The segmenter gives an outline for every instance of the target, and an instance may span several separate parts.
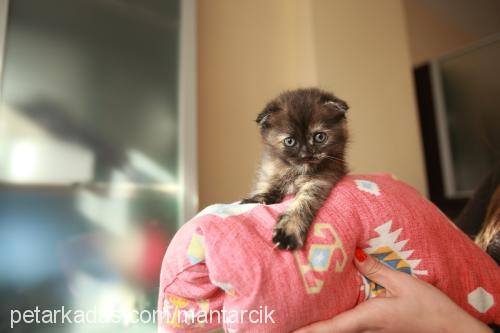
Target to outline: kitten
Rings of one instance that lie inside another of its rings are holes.
[[[264,145],[264,150],[258,171],[255,188],[250,198],[244,199],[241,203],[257,203],[270,204],[278,202],[286,195],[295,193],[295,198],[286,211],[278,217],[272,240],[278,248],[292,250],[297,249],[303,246],[310,224],[332,188],[347,172],[344,154],[348,136],[345,115],[348,108],[347,104],[330,93],[313,88],[284,92],[269,103],[256,119],[259,126]]]

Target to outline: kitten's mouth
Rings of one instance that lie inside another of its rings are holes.
[[[321,161],[321,159],[315,158],[305,158],[307,159],[302,159],[301,162],[303,164],[319,164]]]

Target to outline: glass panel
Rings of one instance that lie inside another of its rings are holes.
[[[13,0],[9,6],[0,118],[0,276],[0,311],[5,314],[13,310],[57,309],[88,310],[90,324],[56,324],[15,324],[21,332],[122,332],[126,324],[130,332],[156,332],[154,322],[133,324],[138,317],[134,310],[155,309],[159,271],[162,257],[170,238],[177,228],[179,212],[178,134],[178,69],[180,0],[43,0]],[[101,324],[92,323],[92,310],[96,315]]]
[[[500,89],[500,39],[480,47],[472,49],[455,56],[445,58],[439,62],[441,72],[445,105],[445,112],[451,157],[451,167],[453,174],[451,188],[453,196],[461,196],[468,194],[479,186],[482,179],[493,169],[494,165],[500,158],[500,112],[499,108],[500,102],[498,93]]]

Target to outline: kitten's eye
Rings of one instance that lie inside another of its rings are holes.
[[[285,146],[289,147],[293,147],[294,146],[296,142],[294,138],[292,137],[288,137],[283,140]]]
[[[327,137],[326,133],[322,132],[319,132],[314,135],[314,141],[318,143],[321,143],[325,141]]]

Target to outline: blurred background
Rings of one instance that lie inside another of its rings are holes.
[[[8,332],[154,332],[155,323],[132,324],[131,310],[155,310],[160,266],[164,251],[178,227],[205,206],[218,202],[235,202],[250,191],[261,147],[254,119],[269,99],[286,89],[315,85],[333,92],[350,104],[349,118],[352,141],[347,152],[352,173],[389,172],[412,185],[454,219],[467,200],[500,159],[500,3],[495,0],[236,0],[0,0],[0,324],[10,327],[10,310],[58,309],[63,305],[71,309],[97,309],[100,314],[120,313],[125,319],[121,323],[37,325],[19,324]]]

